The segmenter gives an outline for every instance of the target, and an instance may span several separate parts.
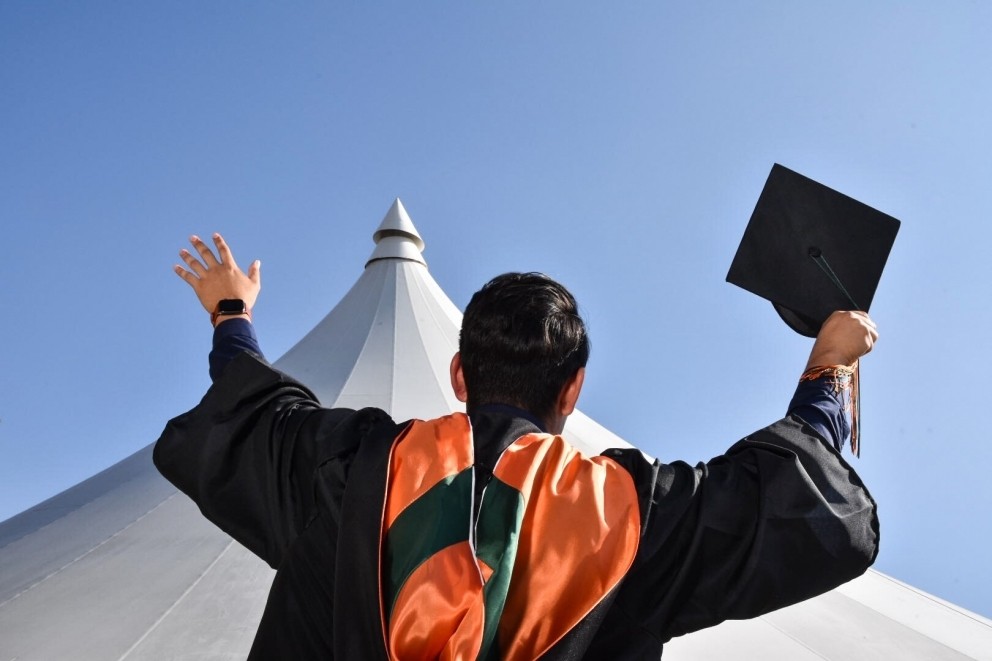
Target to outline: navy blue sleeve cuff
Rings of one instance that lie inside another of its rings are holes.
[[[836,392],[832,379],[822,378],[816,380],[800,381],[789,407],[789,414],[797,415],[810,425],[839,451],[850,437],[851,430],[842,393]]]
[[[216,381],[229,363],[241,352],[249,352],[264,360],[253,325],[250,321],[240,318],[232,318],[219,323],[215,328],[213,338],[213,346],[209,356],[209,367],[211,380]]]

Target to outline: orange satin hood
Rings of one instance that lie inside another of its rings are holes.
[[[527,660],[539,658],[574,627],[618,584],[633,563],[641,530],[636,487],[627,471],[606,456],[586,457],[559,436],[531,433],[516,440],[501,454],[483,494],[477,517],[473,517],[474,457],[471,423],[463,413],[433,420],[413,422],[395,441],[391,450],[380,541],[380,601],[384,638],[391,659],[500,659]]]

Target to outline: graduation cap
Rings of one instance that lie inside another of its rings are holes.
[[[797,333],[815,338],[826,318],[836,310],[868,311],[901,221],[776,163],[761,193],[727,276],[727,281],[771,301],[781,318]]]
[[[855,310],[868,311],[900,224],[898,220],[778,164],[774,164],[754,210],[727,276],[728,281],[771,301],[781,318],[796,332],[814,338],[828,317],[836,310]],[[860,400],[859,372],[856,364],[849,382],[849,403],[852,415],[851,450],[859,456]]]

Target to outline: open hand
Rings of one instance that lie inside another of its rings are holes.
[[[219,256],[215,256],[211,248],[195,235],[189,239],[200,258],[183,248],[179,254],[186,266],[174,265],[174,271],[191,286],[204,308],[211,314],[215,311],[219,301],[225,299],[242,299],[249,310],[254,306],[261,287],[260,261],[256,260],[250,265],[247,275],[238,267],[230,249],[220,234],[215,232],[213,239]]]
[[[865,312],[855,311],[839,311],[833,313],[823,324],[812,349],[807,367],[834,365],[852,365],[862,356],[870,352],[878,338],[877,326]]]

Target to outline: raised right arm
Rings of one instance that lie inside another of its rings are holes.
[[[640,491],[642,510],[642,537],[637,559],[616,597],[617,616],[625,618],[658,643],[730,619],[751,618],[824,592],[863,573],[873,562],[878,550],[878,522],[875,503],[861,480],[839,451],[846,429],[838,421],[844,417],[841,393],[824,379],[801,385],[789,416],[742,439],[722,455],[693,467],[683,462],[650,463],[637,451],[615,450],[606,452],[630,471]],[[873,323],[864,313],[841,312],[829,317],[814,346],[807,366],[850,365],[871,349],[878,335]]]

